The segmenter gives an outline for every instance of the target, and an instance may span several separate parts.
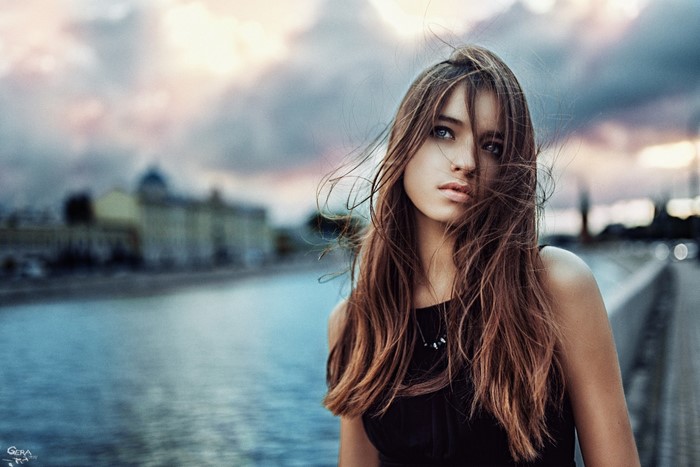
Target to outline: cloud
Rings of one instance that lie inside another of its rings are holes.
[[[286,6],[277,11],[272,0],[259,7],[220,0],[105,3],[81,0],[81,8],[28,0],[13,8],[13,27],[0,26],[0,204],[23,198],[38,203],[52,203],[68,189],[89,184],[97,194],[117,184],[134,183],[140,171],[157,161],[184,191],[220,181],[226,194],[253,187],[247,180],[271,180],[282,186],[286,175],[297,178],[300,166],[314,171],[372,140],[389,121],[409,83],[426,64],[443,59],[449,53],[444,43],[477,42],[495,50],[513,67],[526,89],[537,122],[545,132],[591,141],[584,146],[593,148],[611,125],[625,137],[607,156],[627,163],[640,147],[681,139],[700,110],[700,62],[698,10],[693,0],[652,0],[636,15],[614,15],[573,0],[543,3],[538,10],[518,2],[506,1],[501,12],[488,17],[482,13],[467,32],[450,32],[428,21],[431,31],[417,36],[399,35],[369,0],[308,0],[298,16]],[[246,51],[238,68],[207,69],[207,62],[192,62],[172,41],[163,19],[167,12],[195,4],[200,20],[214,21],[223,39],[241,37],[244,29],[279,39],[284,49],[264,57]],[[44,33],[40,45],[32,44],[24,32],[38,25]],[[470,17],[470,2],[457,2],[454,17]],[[575,173],[585,173],[587,164],[572,164]],[[626,196],[632,188],[620,187]],[[605,157],[595,161],[605,167]],[[593,150],[580,153],[583,159]]]
[[[696,78],[700,75],[700,30],[697,26],[700,14],[696,4],[690,0],[656,1],[650,3],[636,18],[604,17],[595,10],[583,15],[571,15],[569,2],[560,1],[548,13],[536,14],[517,4],[506,13],[482,27],[483,41],[492,43],[518,66],[524,61],[522,72],[529,92],[546,103],[542,113],[555,116],[562,108],[569,117],[568,130],[573,131],[593,126],[601,119],[615,119],[634,124],[665,125],[669,127],[685,126],[700,103],[700,87]],[[684,105],[677,106],[674,114],[665,114],[662,123],[654,107],[663,107],[666,100],[679,101],[679,96],[683,96]],[[555,119],[543,119],[557,125]]]
[[[678,1],[653,3],[636,18],[619,21],[588,15],[574,16],[564,0],[545,13],[536,13],[517,2],[501,14],[478,23],[462,37],[420,38],[415,42],[402,41],[390,33],[366,2],[325,2],[312,29],[298,36],[290,47],[290,58],[265,72],[252,89],[231,88],[208,117],[193,133],[192,141],[207,144],[208,161],[225,169],[246,172],[283,169],[311,160],[344,142],[347,149],[367,141],[389,120],[404,90],[419,68],[446,55],[445,47],[437,45],[442,38],[449,42],[474,41],[488,45],[501,53],[523,79],[537,122],[553,133],[584,132],[605,120],[618,119],[636,125],[686,126],[692,112],[698,108],[700,92],[694,79],[700,66],[700,30],[695,27],[694,4]],[[664,122],[657,122],[659,109],[667,110]]]
[[[149,19],[142,9],[128,9],[118,16],[97,17],[86,21],[75,20],[66,26],[67,30],[81,43],[90,48],[95,62],[88,71],[72,76],[79,80],[81,89],[88,89],[95,93],[115,91],[114,90],[127,92],[136,85],[141,71],[147,62],[152,39],[149,29]]]
[[[289,46],[289,60],[274,65],[261,74],[256,84],[247,90],[233,85],[221,98],[211,112],[192,133],[192,141],[210,155],[206,163],[213,163],[224,169],[246,172],[286,169],[305,163],[347,142],[350,146],[366,139],[383,122],[387,122],[394,103],[387,95],[394,97],[397,79],[404,80],[390,72],[399,52],[394,39],[386,34],[366,2],[333,0],[324,4],[313,27],[296,37]]]
[[[582,121],[598,115],[617,115],[626,120],[634,120],[635,116],[629,110],[640,109],[644,110],[642,121],[685,127],[692,111],[697,109],[700,88],[697,79],[700,74],[700,30],[697,26],[700,19],[700,11],[695,3],[677,1],[655,2],[645,9],[619,42],[612,44],[608,50],[601,50],[598,58],[597,71],[589,76],[583,76],[573,84],[579,84],[581,92],[577,111]],[[654,104],[662,105],[665,100],[685,96],[685,100],[689,105],[677,106],[675,115],[665,115],[665,122],[659,122],[654,110]]]

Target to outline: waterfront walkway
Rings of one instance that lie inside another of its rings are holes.
[[[658,444],[656,461],[651,464],[661,467],[683,467],[700,466],[700,264],[696,261],[686,261],[672,264],[671,268],[675,276],[675,299],[672,307],[666,335],[665,355],[660,396],[658,427]]]

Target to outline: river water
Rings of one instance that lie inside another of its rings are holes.
[[[322,271],[303,271],[239,279],[227,284],[200,286],[155,296],[91,300],[72,300],[0,308],[0,328],[3,338],[0,353],[0,457],[6,466],[14,461],[7,448],[30,451],[28,466],[85,466],[117,465],[160,466],[334,466],[337,455],[338,423],[320,404],[325,390],[326,316],[340,297],[344,279],[320,283]]]
[[[110,465],[174,466],[333,465],[337,454],[338,422],[320,405],[325,389],[326,324],[329,311],[339,299],[341,280],[320,284],[318,270],[241,279],[226,285],[204,286],[159,296],[105,300],[73,301],[0,308],[0,328],[2,332],[0,403],[0,459],[9,459],[8,447],[29,450],[35,458],[25,465],[87,466]]]

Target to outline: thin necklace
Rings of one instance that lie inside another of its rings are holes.
[[[442,327],[442,320],[440,320],[440,327],[437,334],[436,338],[430,342],[426,341],[423,333],[420,324],[416,318],[416,323],[421,339],[423,343],[423,347],[428,348],[432,348],[433,350],[437,350],[442,347],[446,345],[447,338],[445,333],[441,333]]]

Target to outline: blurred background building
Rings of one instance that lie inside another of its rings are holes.
[[[0,219],[0,264],[5,274],[19,273],[30,276],[41,275],[47,267],[55,270],[92,267],[197,268],[224,264],[249,265],[260,264],[272,258],[274,251],[273,231],[268,222],[266,210],[262,207],[225,201],[215,189],[207,199],[197,199],[173,193],[169,189],[164,175],[157,168],[151,168],[142,177],[134,193],[115,188],[93,200],[87,193],[70,194],[65,200],[62,220],[47,213],[41,215],[31,211],[12,213]]]

